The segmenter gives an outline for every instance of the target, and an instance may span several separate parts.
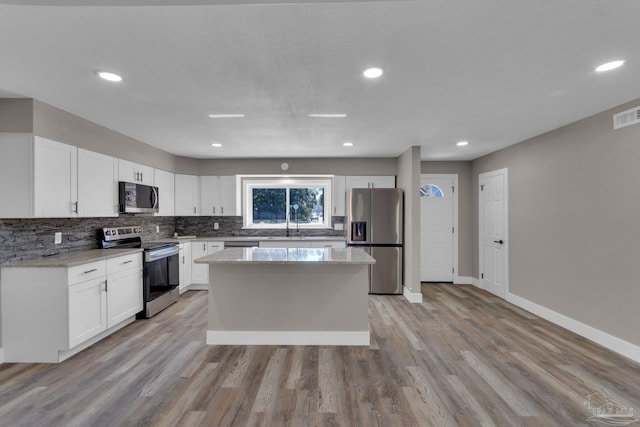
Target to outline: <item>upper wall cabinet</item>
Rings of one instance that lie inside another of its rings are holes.
[[[158,169],[154,169],[154,185],[158,187],[159,197],[159,209],[158,216],[174,216],[175,212],[175,177],[173,173]]]
[[[220,176],[200,176],[200,215],[205,216],[217,216],[221,215],[220,202]]]
[[[117,159],[29,134],[2,134],[0,138],[0,198],[11,203],[0,203],[0,217],[7,218],[101,216],[117,216]]]
[[[78,149],[78,198],[77,207],[78,215],[82,217],[109,217],[118,216],[118,188],[117,184],[118,170],[118,159],[105,155],[82,149]]]
[[[237,205],[239,200],[238,193],[238,189],[236,176],[220,176],[220,200],[221,216],[236,216],[240,215],[239,209]]]
[[[395,188],[395,176],[346,176],[346,188]]]
[[[77,185],[77,148],[72,146],[35,136],[34,141],[34,217],[68,217],[77,216],[78,212]]]
[[[175,174],[175,216],[194,216],[199,214],[199,177],[194,175]],[[162,203],[162,199],[160,199],[160,203]]]
[[[237,184],[236,176],[200,176],[200,206],[201,208],[200,215],[207,216],[235,216],[239,215],[237,205]]]
[[[120,159],[119,162],[119,181],[138,183],[148,185],[154,185],[154,168]]]
[[[345,216],[345,209],[346,197],[345,193],[346,189],[346,177],[337,175],[333,177],[333,216]]]

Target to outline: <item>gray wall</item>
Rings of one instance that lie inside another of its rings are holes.
[[[33,133],[33,99],[27,98],[0,98],[0,132],[9,133]]]
[[[33,133],[43,137],[93,151],[150,166],[172,172],[175,170],[175,162],[176,156],[134,139],[39,101],[33,100]]]
[[[398,170],[397,179],[397,187],[404,190],[404,286],[409,289],[412,293],[421,293],[420,280],[420,203],[419,195],[420,181],[420,146],[414,146],[405,151],[397,160],[397,166]]]
[[[640,174],[637,169],[640,158],[640,124],[613,131],[612,114],[640,105],[637,100],[526,141],[473,161],[472,209],[477,214],[478,198],[478,174],[502,168],[508,168],[509,203],[509,292],[632,343],[640,346],[637,310],[640,299],[638,280],[640,276]],[[473,276],[478,278],[478,218],[476,214],[473,220]]]
[[[235,159],[213,160],[200,160],[198,174],[203,175],[263,174],[325,174],[348,175],[396,175],[397,167],[397,158],[297,158],[295,159]],[[286,161],[289,165],[289,169],[284,173],[279,166]]]
[[[421,174],[457,174],[458,176],[458,211],[458,276],[470,277],[473,275],[474,255],[473,247],[474,241],[473,229],[474,231],[473,221],[476,216],[472,206],[472,165],[471,161],[423,161],[421,164]]]

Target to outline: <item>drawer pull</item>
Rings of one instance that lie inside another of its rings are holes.
[[[121,264],[126,264],[134,262],[132,261],[134,260],[129,260],[124,262]]]
[[[85,274],[91,273],[97,271],[97,268],[95,268],[93,269],[84,271]]]

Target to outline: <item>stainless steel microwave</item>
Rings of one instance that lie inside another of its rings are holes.
[[[158,212],[159,206],[158,188],[157,187],[127,182],[119,182],[119,213],[154,213]]]

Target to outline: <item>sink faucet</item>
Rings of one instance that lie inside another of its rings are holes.
[[[289,229],[289,217],[287,214],[286,219],[286,237],[289,237],[290,234]]]

